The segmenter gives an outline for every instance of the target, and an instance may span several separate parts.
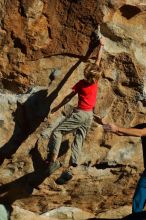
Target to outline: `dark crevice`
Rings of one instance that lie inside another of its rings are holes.
[[[117,168],[126,167],[126,165],[120,164],[113,164],[111,165],[107,163],[109,162],[104,162],[97,164],[94,166],[98,169],[102,169],[113,168]]]
[[[121,11],[122,16],[128,19],[130,19],[136,15],[141,12],[141,10],[135,6],[129,5],[125,5],[120,8],[120,13]]]
[[[125,97],[126,95],[119,90],[119,88],[113,88],[114,93],[119,96],[121,97]]]
[[[14,44],[14,48],[19,48],[20,49],[22,53],[27,54],[27,48],[20,38],[14,36],[14,35],[13,31],[11,34],[11,38],[12,38]]]
[[[48,27],[48,35],[50,39],[54,39],[52,37],[51,29],[52,28]]]
[[[23,44],[22,43],[20,39],[18,38],[16,38],[13,40],[14,44],[14,48],[19,48],[20,49],[22,53],[26,54],[27,53],[27,49],[25,45]]]
[[[20,4],[19,11],[19,12],[21,16],[26,18],[27,17],[25,13],[24,7],[21,5]]]

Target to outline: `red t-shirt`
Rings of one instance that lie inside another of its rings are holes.
[[[76,92],[77,94],[78,92],[78,108],[83,110],[85,111],[89,111],[93,110],[93,107],[94,109],[96,103],[96,99],[98,88],[98,82],[91,84],[89,84],[86,80],[82,79],[84,80],[81,80],[76,84],[73,86],[72,90]]]

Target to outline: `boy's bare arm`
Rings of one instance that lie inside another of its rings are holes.
[[[99,43],[97,56],[95,63],[95,64],[99,66],[100,64],[101,59],[104,46],[105,42],[105,38],[103,36],[100,40],[100,45]]]
[[[51,113],[54,113],[55,112],[60,108],[70,101],[76,94],[77,93],[73,91],[65,97],[60,104],[59,104],[51,110]]]
[[[103,125],[103,127],[105,131],[109,131],[115,133],[119,135],[125,135],[130,136],[141,137],[146,136],[146,128],[138,129],[140,128],[130,128],[118,127],[117,125],[113,124],[105,124],[107,125]]]

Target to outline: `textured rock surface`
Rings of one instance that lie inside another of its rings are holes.
[[[0,131],[1,135],[0,144],[0,203],[6,202],[18,207],[17,214],[21,213],[20,208],[32,212],[25,216],[38,214],[34,218],[47,218],[38,215],[63,206],[79,208],[92,214],[97,217],[105,218],[110,217],[121,218],[129,214],[134,190],[139,176],[143,169],[143,155],[140,138],[120,137],[103,132],[102,127],[94,121],[85,141],[80,159],[81,166],[73,171],[74,175],[73,179],[64,185],[58,185],[54,182],[68,165],[70,153],[70,146],[73,139],[73,135],[66,135],[63,140],[62,149],[59,160],[63,162],[63,167],[48,178],[43,177],[44,163],[47,153],[47,147],[50,134],[56,123],[56,118],[61,115],[62,109],[53,115],[49,114],[51,108],[60,102],[64,95],[70,92],[70,88],[83,76],[83,70],[87,60],[94,62],[97,49],[93,51],[89,50],[92,32],[98,23],[101,23],[101,30],[106,40],[101,65],[103,70],[99,85],[99,91],[95,113],[99,114],[107,122],[113,122],[125,126],[135,126],[146,122],[146,78],[145,74],[146,66],[145,56],[146,52],[146,5],[145,0],[89,0],[18,0],[0,0]],[[69,104],[76,105],[76,97]],[[13,220],[21,218],[16,216],[13,211]]]
[[[55,218],[50,218],[38,215],[34,213],[23,209],[16,206],[15,207],[14,205],[13,210],[11,217],[12,220],[55,220]]]
[[[55,209],[47,213],[43,214],[43,216],[54,217],[52,218],[56,217],[58,219],[76,219],[80,220],[87,219],[94,217],[93,215],[87,212],[85,212],[77,208],[71,207],[61,207],[57,209]]]

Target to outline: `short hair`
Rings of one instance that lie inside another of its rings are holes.
[[[90,83],[93,83],[99,79],[101,75],[101,69],[95,64],[89,63],[91,64],[87,64],[84,70],[84,76],[86,80]]]

